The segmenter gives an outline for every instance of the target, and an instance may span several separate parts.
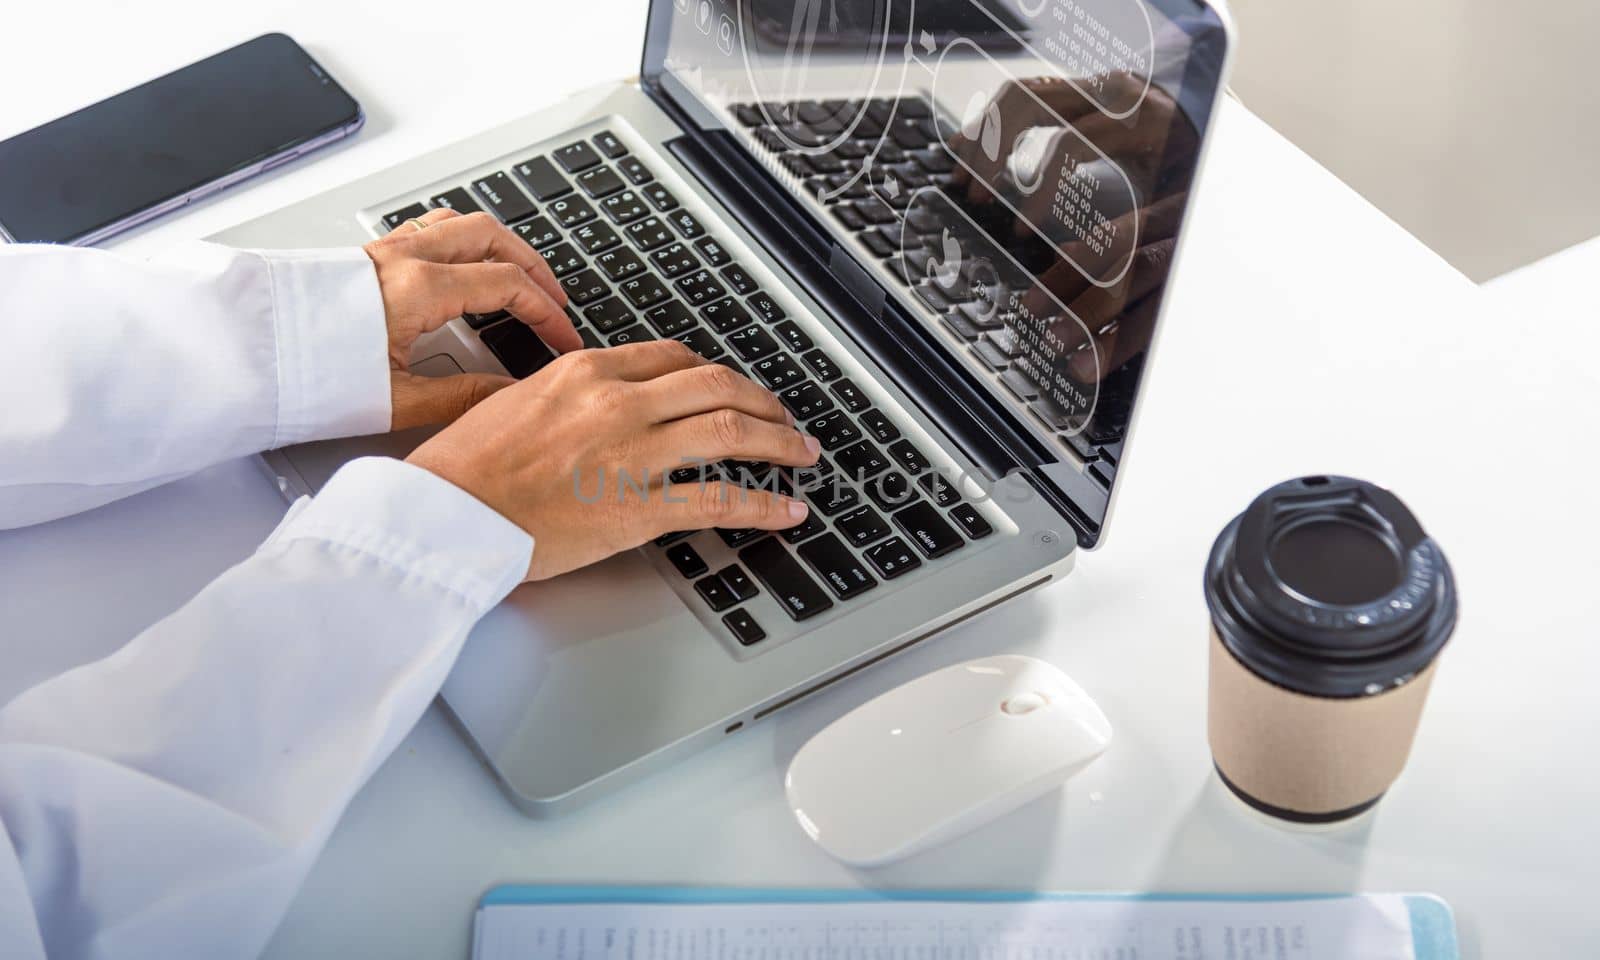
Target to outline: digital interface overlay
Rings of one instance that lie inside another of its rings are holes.
[[[1219,84],[1226,44],[1224,26],[1211,9],[1192,0],[675,0],[663,66],[790,190],[804,198],[858,258],[882,266],[943,346],[1007,403],[1027,410],[1026,421],[1109,493],[1171,270],[1176,243]]]

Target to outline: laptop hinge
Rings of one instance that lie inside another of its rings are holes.
[[[836,243],[830,251],[829,269],[850,295],[861,304],[869,316],[875,319],[882,319],[887,296],[885,289],[871,277],[851,255]]]

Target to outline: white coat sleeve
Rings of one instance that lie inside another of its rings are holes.
[[[311,439],[385,432],[391,419],[385,318],[374,267],[362,250],[246,251],[195,242],[147,262],[97,250],[41,245],[0,245],[0,325],[7,337],[0,359],[0,529],[40,522],[126,496],[230,458]]]
[[[346,465],[314,499],[301,499],[259,551],[111,657],[49,680],[0,709],[0,955],[8,958],[250,958],[261,951],[352,795],[411,728],[442,684],[471,626],[525,576],[533,545],[527,534],[463,491],[419,468],[388,459],[364,459]]]

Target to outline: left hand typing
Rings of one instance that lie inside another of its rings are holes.
[[[563,310],[568,298],[543,257],[486,212],[463,215],[448,209],[434,209],[418,219],[425,228],[409,222],[364,247],[376,269],[386,316],[391,374],[391,430],[452,421],[484,398],[515,382],[511,377],[477,373],[438,378],[416,376],[407,369],[414,340],[464,313],[491,313],[504,309],[534,329],[551,348],[562,353],[581,348],[581,340]]]

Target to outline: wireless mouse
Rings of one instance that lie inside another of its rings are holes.
[[[951,666],[924,676],[869,701],[822,730],[796,753],[785,778],[787,799],[801,828],[830,855],[852,866],[878,866],[949,840],[1055,789],[1106,750],[1113,730],[1103,712],[1073,680],[1049,663],[1023,656],[1001,655]]]

